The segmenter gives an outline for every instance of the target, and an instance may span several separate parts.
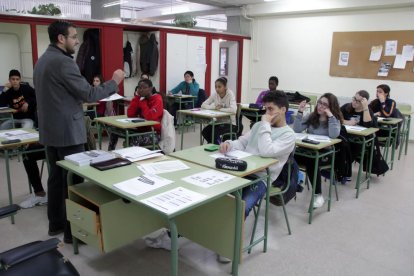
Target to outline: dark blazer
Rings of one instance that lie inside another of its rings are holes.
[[[53,45],[49,45],[44,54],[40,57],[35,66],[33,79],[36,93],[38,112],[40,143],[46,146],[63,147],[82,144],[86,143],[86,131],[83,118],[84,114],[82,104],[84,102],[95,102],[109,96],[118,91],[118,86],[114,80],[107,81],[102,86],[92,87],[80,73],[79,69],[72,57]]]

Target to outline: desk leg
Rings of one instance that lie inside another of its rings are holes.
[[[317,152],[315,159],[314,175],[312,181],[312,194],[308,212],[309,212],[309,222],[307,223],[311,224],[312,222],[313,212],[313,208],[315,193],[316,182],[317,176],[317,171],[319,168],[319,152]]]
[[[152,138],[153,138],[152,141],[152,150],[155,150],[155,134],[156,136],[153,126],[151,126]]]
[[[328,197],[328,212],[330,211],[331,203],[332,202],[331,198],[332,182],[335,182],[334,176],[334,172],[335,156],[335,150],[333,150],[332,153],[331,163],[330,176],[329,188]],[[338,183],[335,183],[335,185],[338,185]],[[338,187],[334,188],[337,189],[337,188]]]
[[[4,149],[5,161],[6,171],[6,175],[8,188],[9,204],[11,205],[13,204],[12,191],[10,173],[9,155],[9,151],[6,147],[6,149]],[[13,224],[15,223],[14,216],[13,214],[11,217],[11,223]]]
[[[178,129],[180,129],[181,133],[181,151],[183,148],[183,141],[184,133],[183,124],[182,126],[180,122],[183,120],[183,117],[182,113],[179,113],[177,124]]]
[[[125,134],[125,143],[126,147],[129,147],[130,146],[129,141],[129,131],[127,128],[125,131],[126,136]]]
[[[369,157],[368,164],[367,169],[368,167],[367,175],[366,175],[368,180],[367,181],[367,189],[369,189],[370,182],[371,176],[372,163],[374,151],[375,145],[375,136],[371,141],[370,155]]]
[[[395,153],[397,138],[397,134],[398,130],[396,129],[394,133],[393,142],[391,152],[391,163],[390,170],[393,170],[393,166],[394,162]]]
[[[266,252],[267,250],[267,246],[268,228],[268,214],[270,195],[270,184],[271,186],[270,177],[270,172],[269,168],[266,168],[267,177],[266,182],[267,180],[266,198],[265,207],[265,220],[264,239],[263,252]],[[286,214],[285,213],[285,218],[287,218]]]
[[[241,224],[242,210],[242,205],[241,190],[235,191],[237,192],[231,193],[235,196],[236,200],[236,212],[235,217],[236,215],[235,222],[235,235],[234,248],[233,255],[232,270],[232,274],[235,276],[239,275],[238,274],[238,266],[240,262],[240,250],[242,226]]]
[[[407,118],[407,132],[405,142],[405,155],[407,155],[408,146],[408,142],[410,133],[411,117],[411,116],[410,114]]]
[[[98,144],[100,151],[102,148],[102,127],[101,123],[97,122],[97,126],[98,138]]]
[[[73,185],[73,171],[72,173],[69,169],[68,171],[67,176],[67,183],[68,187]],[[77,239],[76,237],[72,235],[73,237],[73,250],[76,255],[79,253],[78,244],[79,244]]]
[[[358,198],[359,194],[361,179],[362,168],[364,163],[364,159],[366,144],[366,140],[364,136],[363,140],[360,157],[360,161],[359,166],[356,183],[356,190],[357,188],[356,194],[356,198]]]
[[[171,271],[170,275],[174,276],[178,276],[178,232],[176,224],[174,219],[170,219],[169,221],[169,225],[171,238]]]
[[[218,141],[216,141],[214,140],[215,134],[214,136],[215,132],[215,121],[213,118],[212,123],[212,132],[211,143],[214,144]]]

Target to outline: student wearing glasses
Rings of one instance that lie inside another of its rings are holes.
[[[341,107],[341,111],[343,115],[344,119],[344,125],[352,126],[357,125],[368,128],[374,126],[375,124],[373,111],[370,108],[368,104],[369,97],[369,93],[365,90],[361,90],[357,92],[353,98],[352,97],[352,102],[345,104]]]
[[[329,136],[331,138],[336,138],[340,135],[341,125],[343,119],[336,96],[331,93],[324,93],[319,99],[313,112],[305,116],[303,115],[306,105],[306,101],[302,101],[299,106],[297,115],[294,122],[293,128],[296,133],[300,133],[304,131],[310,134]],[[317,172],[315,191],[314,208],[318,208],[324,205],[324,200],[321,189],[321,176],[319,168]],[[304,165],[310,179],[313,179],[314,175],[314,165],[315,167],[314,159],[301,156],[296,156],[295,158],[298,163]],[[329,164],[330,162],[329,158],[320,160],[320,165]]]

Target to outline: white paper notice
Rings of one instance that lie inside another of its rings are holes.
[[[150,174],[157,174],[171,172],[188,169],[190,168],[180,160],[174,160],[172,161],[165,161],[153,163],[143,164],[138,166],[139,169],[145,173]]]
[[[125,98],[117,93],[114,94],[106,98],[100,100],[100,101],[104,101],[104,102],[108,101],[112,101],[122,99],[123,99]]]
[[[1,132],[0,135],[1,138],[5,138],[18,135],[26,134],[30,133],[29,132],[22,130],[11,130],[9,131]]]
[[[351,131],[362,131],[366,129],[365,127],[357,126],[353,126],[345,125],[346,130]]]
[[[239,150],[232,150],[234,151],[230,151],[224,154],[220,153],[216,153],[211,155],[210,156],[214,158],[228,158],[241,159],[252,155],[252,154]]]
[[[120,190],[133,195],[133,196],[137,196],[167,185],[174,182],[170,180],[156,175],[142,175],[144,176],[136,177],[113,185]]]
[[[371,61],[379,61],[381,57],[382,53],[383,47],[382,45],[377,45],[379,46],[372,46],[371,49],[371,53],[369,59]]]
[[[193,184],[204,188],[208,188],[218,184],[220,184],[234,178],[232,175],[221,172],[214,170],[208,170],[203,172],[192,175],[183,178],[181,179],[191,184]]]
[[[341,66],[348,66],[349,56],[349,52],[340,52],[339,55],[338,65]]]
[[[398,55],[400,54],[396,55],[395,60],[393,66],[393,68],[398,69],[405,69],[406,65],[406,61],[407,61],[403,55]]]
[[[174,189],[146,199],[141,200],[141,202],[158,210],[166,214],[170,214],[194,204],[195,203],[200,201],[206,197],[205,195],[195,192],[189,190],[182,187],[178,187]]]
[[[414,59],[414,45],[404,45],[402,51],[402,56],[408,61],[413,61]]]
[[[385,42],[385,56],[395,56],[397,54],[397,50],[398,42],[397,40],[390,40]]]

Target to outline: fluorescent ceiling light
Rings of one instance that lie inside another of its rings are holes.
[[[273,2],[278,0],[264,0],[264,2]]]
[[[117,5],[123,4],[129,2],[125,0],[118,0],[120,1],[115,1],[104,4],[103,5],[104,8]]]

